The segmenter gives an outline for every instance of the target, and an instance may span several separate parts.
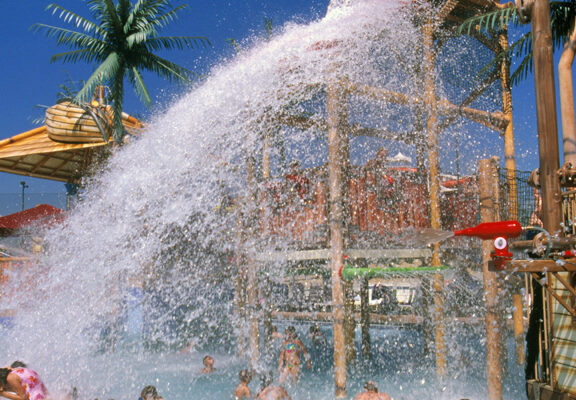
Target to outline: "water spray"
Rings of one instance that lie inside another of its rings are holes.
[[[525,230],[518,221],[502,221],[498,222],[486,222],[475,226],[452,232],[444,232],[443,239],[447,239],[451,237],[460,236],[475,237],[484,240],[494,240],[494,250],[491,254],[492,259],[489,268],[496,270],[504,270],[506,261],[511,260],[513,255],[508,248],[508,239],[517,237]],[[358,268],[352,266],[346,262],[347,258],[345,255],[345,263],[340,269],[339,273],[342,280],[349,281],[361,277],[372,278],[379,277],[383,277],[392,273],[408,272],[413,273],[431,273],[440,271],[449,267],[443,266],[413,268],[415,267],[401,268],[396,267],[386,268],[362,267]]]

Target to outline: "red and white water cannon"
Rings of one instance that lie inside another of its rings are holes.
[[[512,254],[508,249],[508,239],[517,237],[522,233],[523,229],[518,221],[501,221],[499,222],[490,222],[482,223],[476,226],[457,231],[454,231],[454,236],[460,236],[475,237],[484,240],[494,240],[494,246],[495,250],[491,253],[493,267],[497,270],[504,270],[506,261],[512,259]]]

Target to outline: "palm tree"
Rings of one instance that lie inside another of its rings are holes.
[[[138,97],[145,105],[150,106],[152,102],[149,92],[144,82],[141,71],[149,71],[170,82],[185,84],[193,80],[195,73],[153,53],[159,50],[179,50],[211,45],[206,37],[186,36],[160,36],[160,31],[176,19],[178,14],[186,5],[173,7],[169,0],[138,0],[133,3],[129,0],[89,0],[87,3],[94,21],[85,18],[56,4],[50,4],[47,9],[74,28],[69,29],[43,24],[35,24],[32,28],[36,31],[44,31],[48,37],[56,39],[58,45],[62,45],[72,50],[53,55],[51,61],[96,63],[97,67],[74,98],[78,104],[88,102],[98,85],[107,85],[111,90],[114,136],[115,143],[121,143],[125,134],[121,118],[123,101],[124,81],[127,76]]]
[[[492,36],[504,27],[509,25],[518,26],[522,19],[513,3],[511,2],[503,5],[499,5],[500,9],[466,20],[459,28],[459,33],[465,33],[469,35],[479,33]],[[514,86],[527,77],[528,73],[532,71],[532,31],[527,31],[511,44],[507,50],[497,53],[495,58],[484,70],[499,65],[502,59],[510,57],[517,61],[517,65],[511,75],[511,82]],[[564,1],[550,1],[552,40],[555,49],[562,48],[567,41],[576,16],[576,0],[568,0]]]

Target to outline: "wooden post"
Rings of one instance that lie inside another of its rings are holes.
[[[343,170],[345,163],[344,151],[346,139],[345,134],[342,130],[343,123],[342,118],[345,101],[342,88],[334,84],[328,84],[326,94],[326,106],[328,125],[328,142],[329,200],[330,204],[329,211],[329,223],[331,256],[330,261],[332,280],[332,314],[333,320],[334,354],[335,398],[339,399],[347,397],[346,382],[347,378],[344,324],[344,296],[343,285],[339,275],[339,271],[344,262],[344,229],[342,197],[343,181]]]
[[[519,365],[524,365],[525,361],[525,349],[524,342],[525,338],[524,331],[524,320],[523,299],[521,294],[516,293],[512,295],[513,301],[513,319],[514,333],[515,345],[516,363]]]
[[[345,323],[344,321],[345,327],[346,357],[347,363],[354,364],[356,360],[355,337],[355,331],[356,325],[354,313],[354,291],[352,282],[344,282],[345,300],[345,311],[344,315]]]
[[[559,146],[558,142],[555,94],[555,86],[550,16],[550,7],[549,0],[535,0],[530,14],[532,23],[533,56],[539,149],[541,195],[542,199],[542,214],[543,228],[553,235],[562,235],[561,225],[562,219],[560,184],[557,174],[559,167]],[[547,306],[545,309],[547,314],[544,319],[545,325],[545,344],[550,351],[546,351],[549,361],[555,360],[554,346],[550,345],[551,331],[547,330],[551,326],[547,323],[548,317],[552,316],[549,306],[552,302],[548,291],[545,298]],[[550,382],[554,385],[555,380],[554,371],[554,365],[549,364],[551,373]],[[554,276],[548,272],[546,278],[550,285],[554,285]]]
[[[508,220],[518,220],[518,204],[516,178],[515,169],[516,171],[514,139],[512,103],[512,98],[510,76],[510,61],[509,57],[503,57],[500,65],[501,71],[500,77],[502,93],[502,108],[504,115],[509,122],[504,131],[504,144],[505,162],[507,181],[509,189],[508,194],[509,198],[508,211]],[[509,46],[506,26],[503,26],[499,35],[499,41],[501,52],[507,51]]]
[[[496,273],[488,271],[488,263],[491,259],[490,254],[493,250],[493,240],[485,240],[482,245],[483,274],[486,310],[485,318],[486,328],[486,348],[488,383],[488,400],[502,400],[502,370],[500,354],[500,341],[498,311],[499,294]],[[479,172],[480,212],[481,222],[493,222],[498,220],[498,192],[497,188],[498,170],[498,157],[479,161]]]
[[[269,132],[265,132],[263,138],[262,161],[262,178],[267,181],[271,176],[271,160],[270,156],[271,148],[271,140]]]
[[[370,359],[371,353],[370,325],[369,293],[369,278],[365,278],[361,280],[360,294],[361,304],[361,323],[362,345],[362,351],[364,360]]]
[[[429,183],[430,211],[430,223],[432,229],[441,229],[440,201],[438,135],[438,125],[436,91],[435,79],[434,30],[433,20],[429,20],[423,27],[423,59],[425,79],[425,87],[424,102],[426,106],[427,117],[426,126],[428,153]],[[437,376],[443,378],[446,374],[446,360],[445,327],[443,315],[443,277],[440,273],[433,276],[434,298],[435,346]],[[434,244],[431,266],[440,266],[439,243]]]
[[[260,354],[260,337],[258,311],[258,291],[257,268],[255,261],[251,255],[247,253],[247,302],[249,325],[249,338],[250,360],[251,367],[255,370],[259,362]],[[256,212],[256,190],[255,163],[253,158],[249,156],[247,162],[247,184],[249,192],[247,203],[248,212],[246,220],[246,230],[250,236],[254,235],[255,228],[256,230],[254,213]]]
[[[561,197],[559,180],[557,174],[559,167],[559,145],[558,140],[555,95],[555,87],[552,43],[550,21],[550,9],[548,0],[536,0],[532,9],[531,18],[532,24],[534,72],[535,84],[540,170],[540,180],[542,195],[543,228],[554,235],[560,231],[562,218],[561,213]]]
[[[561,107],[561,114],[563,141],[563,145],[564,163],[571,163],[572,167],[576,167],[576,119],[574,107],[574,97],[572,73],[572,67],[575,55],[576,29],[573,28],[566,44],[558,65],[559,94]]]

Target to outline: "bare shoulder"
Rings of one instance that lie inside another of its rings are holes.
[[[391,400],[389,395],[385,393],[380,393],[382,394],[379,394],[378,400]]]

